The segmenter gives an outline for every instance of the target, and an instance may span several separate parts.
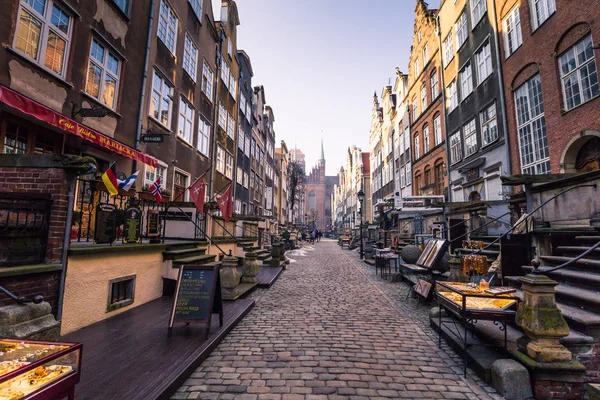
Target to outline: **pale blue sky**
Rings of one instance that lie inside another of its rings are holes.
[[[395,66],[406,72],[413,32],[415,0],[237,0],[240,22],[238,29],[238,48],[245,50],[251,59],[254,73],[253,85],[264,85],[267,103],[274,109],[277,146],[283,138],[291,149],[295,144],[306,154],[307,168],[311,168],[319,158],[321,136],[323,137],[328,176],[336,174],[345,161],[347,147],[354,144],[367,152],[373,93],[375,89],[380,94],[382,88],[394,74]],[[213,7],[218,20],[220,0],[213,0]],[[430,7],[437,7],[440,0],[430,0]]]

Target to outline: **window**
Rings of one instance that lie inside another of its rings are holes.
[[[434,122],[434,126],[435,146],[439,145],[442,141],[441,117],[440,115],[439,115],[435,117]]]
[[[532,30],[535,30],[556,11],[555,0],[529,0],[532,20]]]
[[[434,71],[430,78],[431,91],[432,97],[432,101],[438,97],[439,93],[439,87],[437,71]]]
[[[480,118],[482,133],[482,146],[485,146],[496,141],[498,139],[498,135],[496,115],[496,104],[494,103],[483,110],[480,114]]]
[[[72,17],[53,0],[21,0],[14,45],[15,49],[36,63],[63,77],[65,72],[65,63],[68,53],[72,30]]]
[[[243,115],[244,114],[246,113],[246,99],[244,94],[240,93],[239,108]]]
[[[158,37],[165,45],[174,56],[175,54],[177,31],[177,19],[174,12],[170,7],[165,0],[161,1],[159,14],[158,29],[157,33]]]
[[[150,111],[150,115],[166,127],[169,128],[171,116],[173,99],[173,87],[168,84],[164,78],[162,78],[155,70],[153,80],[153,87]]]
[[[478,85],[482,83],[487,77],[491,75],[492,71],[491,49],[489,41],[481,47],[479,51],[475,54],[477,66],[477,79]]]
[[[251,141],[250,136],[248,136],[245,141],[245,145],[244,152],[247,157],[250,157],[250,151]]]
[[[430,149],[429,130],[428,126],[427,125],[423,128],[423,132],[424,154],[426,154]]]
[[[108,107],[114,109],[116,105],[116,99],[118,91],[118,85],[120,73],[120,67],[121,63],[120,58],[108,50],[95,39],[92,39],[87,75],[85,91],[99,101]]]
[[[406,180],[405,169],[406,168],[402,167],[400,169],[400,187],[403,188],[406,186]]]
[[[463,11],[455,24],[456,36],[457,46],[458,50],[462,45],[468,38],[468,31],[467,14]],[[475,24],[475,19],[474,22]]]
[[[201,89],[208,99],[212,101],[213,83],[214,77],[214,73],[204,60],[203,65],[202,87]]]
[[[203,0],[189,0],[190,5],[192,8],[194,12],[200,21],[202,22],[202,6]]]
[[[410,162],[408,162],[405,167],[406,169],[406,178],[407,186],[411,184],[412,182],[412,175],[411,166]]]
[[[204,155],[208,157],[209,156],[210,126],[201,116],[198,121],[198,133],[197,150]]]
[[[458,131],[450,137],[450,149],[451,163],[453,164],[458,162],[462,159],[462,155],[461,140],[460,131]]]
[[[434,195],[443,195],[443,188],[444,184],[443,179],[443,174],[444,164],[445,163],[441,162],[434,166]]]
[[[224,83],[226,87],[229,87],[229,79],[230,71],[229,66],[226,61],[222,58],[221,61],[222,61],[221,70],[221,78]]]
[[[106,311],[109,312],[133,304],[134,300],[135,284],[135,275],[125,277],[117,278],[109,281],[109,287],[108,302]]]
[[[237,214],[241,214],[242,208],[241,200],[237,199],[235,201],[235,213]],[[238,183],[240,183],[239,181]]]
[[[173,200],[178,199],[181,201],[186,201],[186,193],[188,185],[188,175],[178,171],[175,171],[174,173]]]
[[[228,153],[226,153],[226,157],[225,176],[228,178],[232,180],[233,178],[233,157]]]
[[[223,130],[227,130],[227,118],[228,114],[225,108],[222,103],[219,103],[219,105],[218,126],[222,128]]]
[[[230,75],[229,91],[235,101],[236,100],[237,90],[237,81],[233,74]]]
[[[458,98],[457,85],[456,80],[452,80],[450,84],[447,88],[448,113],[449,112],[451,112],[458,107],[458,102],[459,104]]]
[[[412,103],[413,121],[417,119],[418,115],[418,106],[416,98],[414,98]]]
[[[249,182],[249,176],[247,172],[243,172],[243,186],[246,188],[248,188]]]
[[[523,41],[522,36],[520,19],[519,8],[515,6],[515,9],[511,11],[507,17],[503,22],[504,28],[504,37],[506,57],[510,56],[514,51],[521,46]]]
[[[559,58],[559,63],[561,78],[564,103],[567,111],[594,97],[598,96],[599,92],[598,79],[593,46],[591,36],[587,36],[570,48],[563,54]]]
[[[516,115],[519,138],[519,145],[521,165],[522,174],[545,174],[550,172],[550,168],[548,147],[546,135],[546,127],[540,78],[539,73],[518,88],[515,92]]]
[[[471,4],[472,20],[473,28],[476,26],[483,16],[487,10],[487,6],[486,1],[488,0],[471,0]]]
[[[198,49],[192,41],[187,34],[185,36],[184,47],[183,68],[188,74],[194,82],[196,82],[197,66],[197,59]]]
[[[427,89],[425,85],[423,85],[421,89],[421,98],[422,110],[425,110],[427,107],[428,106],[427,101]]]
[[[129,15],[129,12],[130,0],[112,0],[115,5],[122,11],[127,15]]]
[[[223,148],[221,146],[217,145],[216,159],[216,170],[222,174],[224,174],[225,170],[225,152]]]
[[[192,134],[194,122],[194,110],[191,104],[186,101],[182,96],[180,100],[179,119],[178,136],[188,143],[192,144]]]
[[[228,54],[231,58],[232,54],[232,42],[228,37],[227,40],[227,48]]]
[[[420,140],[418,134],[414,136],[414,148],[415,160],[419,158],[420,158]]]
[[[245,143],[245,135],[244,133],[241,125],[238,125],[238,137],[237,144],[239,149],[243,152]]]
[[[414,65],[415,67],[415,77],[417,77],[419,76],[421,72],[420,67],[420,60],[421,59],[417,58]]]
[[[231,115],[229,113],[227,117],[228,122],[227,127],[227,133],[229,137],[233,140],[235,137],[235,121]]]
[[[422,39],[422,31],[420,28],[417,35],[418,43],[420,43]]]
[[[463,101],[471,94],[473,90],[472,69],[470,60],[463,68],[459,73],[461,85],[460,90],[461,88],[461,101]]]
[[[443,45],[444,57],[444,66],[447,66],[454,57],[454,47],[453,34],[451,30],[450,32],[444,41]]]
[[[428,167],[426,167],[424,171],[424,185],[427,186],[431,184],[431,169]]]
[[[477,152],[478,148],[476,130],[476,124],[475,119],[473,119],[463,127],[463,132],[465,143],[465,158]]]
[[[144,184],[146,185],[150,185],[155,182],[159,177],[162,183],[166,182],[165,181],[164,177],[166,168],[162,166],[154,167],[147,165],[145,167],[145,180]]]
[[[422,52],[423,60],[424,65],[428,63],[427,62],[429,59],[428,48],[428,44],[426,43],[423,48]]]

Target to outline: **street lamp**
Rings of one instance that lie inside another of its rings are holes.
[[[365,198],[365,194],[361,189],[357,194],[360,204],[360,208],[359,213],[361,218],[360,219],[360,223],[359,227],[360,233],[360,258],[362,259],[364,258],[363,243],[363,231],[362,227],[363,223],[363,202]]]

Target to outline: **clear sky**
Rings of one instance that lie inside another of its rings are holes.
[[[369,151],[368,140],[374,90],[380,95],[383,86],[395,76],[395,66],[407,72],[408,59],[413,37],[415,0],[237,0],[240,22],[238,29],[238,49],[244,49],[251,59],[254,74],[253,86],[264,85],[267,104],[274,109],[277,147],[283,138],[290,149],[296,144],[306,155],[307,170],[319,159],[321,137],[323,138],[327,165],[327,175],[335,175],[345,162],[347,148],[354,144],[361,147],[363,151]],[[212,0],[216,18],[219,19],[220,0]],[[430,0],[430,8],[437,8],[440,0]]]

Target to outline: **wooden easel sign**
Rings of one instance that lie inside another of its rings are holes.
[[[223,326],[223,305],[222,301],[219,269],[217,265],[213,266],[199,265],[182,265],[179,272],[173,306],[168,329],[168,337],[171,337],[174,323],[179,322],[184,323],[188,325],[192,323],[204,325],[205,329],[205,337],[208,338],[213,313],[219,313],[219,318],[220,326]]]

